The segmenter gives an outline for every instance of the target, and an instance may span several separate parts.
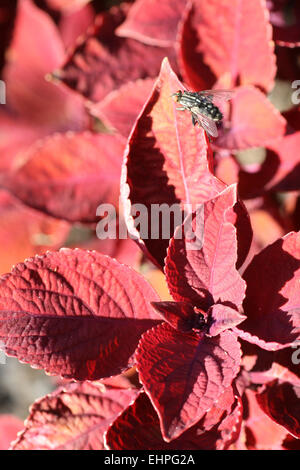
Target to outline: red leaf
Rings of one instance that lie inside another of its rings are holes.
[[[124,140],[117,135],[85,133],[76,133],[56,134],[38,142],[28,151],[26,161],[8,175],[4,175],[2,185],[9,190],[26,204],[53,216],[70,221],[87,222],[97,221],[96,208],[102,203],[117,203],[119,194],[119,185],[121,169],[121,161],[124,148]]]
[[[237,203],[236,187],[234,185],[227,188],[216,198],[204,203],[204,209],[194,213],[185,222],[186,232],[183,237],[177,237],[177,231],[170,243],[166,260],[166,276],[170,292],[175,300],[190,302],[206,311],[213,303],[222,302],[229,302],[238,307],[243,301],[246,286],[236,268],[237,256],[237,234],[232,217],[235,213],[234,208]],[[190,226],[195,239],[195,247],[192,246],[189,230]],[[183,231],[183,226],[176,229]]]
[[[282,443],[287,434],[286,430],[281,426],[280,426],[268,417],[259,406],[256,399],[257,395],[253,390],[248,389],[244,396],[244,408],[245,412],[244,417],[244,440],[247,450],[282,450]]]
[[[160,239],[142,237],[133,226],[134,221],[130,213],[132,204],[142,204],[146,206],[149,215],[154,204],[160,205],[165,203],[168,207],[178,203],[183,210],[186,204],[188,209],[214,196],[226,186],[212,175],[209,169],[208,154],[208,146],[204,130],[191,124],[191,114],[176,110],[176,104],[170,95],[183,87],[172,70],[167,60],[162,63],[161,71],[151,95],[145,105],[131,133],[125,153],[123,171],[121,183],[121,193],[125,206],[128,223],[129,232],[138,239],[142,247],[146,247],[147,251],[157,264],[163,266],[166,250],[170,236],[164,239],[160,233]],[[149,234],[152,228],[150,218],[149,223]],[[170,237],[174,229],[171,225]]]
[[[128,365],[142,333],[157,323],[157,317],[149,302],[158,300],[157,295],[146,281],[132,269],[98,253],[79,250],[62,249],[59,253],[49,252],[43,256],[32,258],[16,266],[9,275],[3,276],[0,286],[0,336],[6,347],[6,353],[39,368],[43,368],[49,373],[79,380],[92,380],[117,374]]]
[[[206,414],[214,414],[214,422],[218,418],[217,422],[211,430],[205,431],[203,427],[203,422],[205,418],[189,429],[179,437],[169,442],[164,441],[161,435],[158,417],[150,401],[145,393],[141,392],[133,404],[128,407],[113,423],[108,430],[105,437],[106,445],[112,450],[203,450],[227,448],[231,441],[236,439],[236,435],[239,431],[240,424],[241,410],[240,403],[233,405],[231,410],[232,402],[224,414],[224,408],[217,409],[217,404],[212,407],[211,411]],[[226,417],[224,420],[224,415],[231,418],[230,427],[226,424]]]
[[[217,337],[209,338],[195,334],[185,334],[175,330],[166,323],[150,330],[143,335],[136,353],[137,366],[140,379],[159,416],[163,437],[168,442],[178,437],[185,431],[199,421],[218,399],[225,389],[230,386],[239,369],[240,359],[240,349],[235,336],[227,331]]]
[[[237,330],[241,333],[243,338],[257,344],[266,349],[278,349],[289,346],[299,337],[300,327],[299,277],[300,273],[300,233],[291,232],[275,242],[256,255],[244,273],[243,277],[247,284],[246,296],[243,307],[247,318]]]
[[[13,38],[7,63],[4,73],[4,79],[7,84],[7,102],[9,106],[32,123],[40,127],[47,126],[48,132],[56,130],[81,129],[86,123],[86,116],[82,101],[67,90],[62,89],[46,80],[45,76],[64,61],[64,47],[58,31],[55,25],[47,14],[33,4],[31,0],[18,1],[18,11]]]
[[[239,84],[244,85],[253,84],[261,87],[269,91],[273,86],[276,71],[274,49],[271,26],[268,21],[268,13],[265,3],[260,0],[254,0],[250,2],[245,2],[238,0],[234,0],[229,3],[227,0],[214,0],[207,2],[191,2],[192,7],[187,19],[191,33],[182,35],[180,47],[181,63],[183,67],[183,73],[190,86],[195,89],[200,89],[203,66],[203,63],[208,66],[218,80],[218,84],[223,88],[232,88]],[[204,71],[204,76],[209,74]]]
[[[220,130],[216,145],[231,150],[240,150],[253,147],[264,147],[284,135],[286,124],[285,120],[278,111],[265,96],[262,92],[255,88],[250,86],[245,86],[236,88],[232,102],[230,116],[230,122],[228,122],[228,116],[225,112],[225,128]]]
[[[107,428],[118,415],[125,408],[133,401],[137,394],[137,390],[112,387],[103,383],[91,383],[85,382],[69,384],[38,400],[31,406],[30,414],[26,421],[26,426],[12,447],[13,450],[104,450],[103,435]]]
[[[17,433],[22,430],[23,426],[23,421],[16,417],[12,415],[2,414],[0,417],[0,450],[8,450],[11,442],[17,438]]]
[[[100,101],[111,91],[130,81],[148,77],[157,77],[162,59],[167,56],[176,64],[174,57],[175,53],[173,48],[169,48],[150,46],[129,38],[116,37],[115,30],[125,19],[128,6],[124,5],[120,7],[114,7],[109,11],[98,16],[94,27],[87,34],[86,38],[76,48],[69,59],[65,63],[62,69],[55,71],[54,76],[76,91],[93,101]]]
[[[151,45],[162,46],[172,46],[176,38],[177,26],[182,14],[186,0],[172,0],[172,3],[168,0],[137,0],[130,9],[127,17],[123,24],[117,30],[117,35],[125,37],[129,37]]]
[[[129,82],[125,84],[118,89],[111,92],[100,102],[90,106],[90,110],[93,115],[99,119],[108,127],[114,128],[122,135],[127,138],[146,100],[149,95],[154,83],[153,79],[150,78],[142,80],[138,80],[134,82]]]
[[[267,384],[266,384],[262,392],[256,395],[256,398],[263,411],[273,420],[287,429],[287,431],[297,438],[300,438],[300,387],[287,382],[283,382],[275,380]]]

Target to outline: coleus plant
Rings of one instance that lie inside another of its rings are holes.
[[[162,300],[141,274],[114,259],[95,251],[65,248],[28,259],[0,279],[0,338],[7,354],[68,381],[53,393],[35,402],[23,430],[12,445],[12,449],[161,449],[294,448],[299,437],[299,371],[292,359],[299,335],[300,234],[293,230],[251,257],[252,232],[249,216],[241,197],[248,199],[276,188],[295,189],[296,147],[298,132],[286,133],[286,122],[295,124],[295,117],[283,117],[264,95],[272,88],[276,72],[275,57],[265,2],[211,2],[183,1],[171,2],[141,0],[103,13],[54,76],[79,94],[79,109],[81,115],[83,95],[90,113],[118,131],[111,135],[91,131],[85,115],[79,126],[63,122],[62,129],[47,125],[40,127],[32,107],[33,129],[43,140],[30,147],[27,157],[6,174],[1,184],[24,203],[49,215],[72,222],[95,223],[95,210],[100,201],[114,202],[124,147],[120,192],[128,231],[146,255],[164,273],[172,299]],[[188,113],[177,112],[172,93],[184,88],[167,59],[160,61],[166,54],[189,88],[198,89],[214,86],[235,88],[235,96],[229,109],[224,109],[225,125],[216,141],[211,146],[202,128],[192,126]],[[140,232],[131,209],[137,202],[149,208],[154,204],[189,206],[190,211],[182,226],[173,227],[169,239],[149,239]],[[255,146],[270,148],[266,161],[288,161],[287,165],[261,166],[251,174],[232,157],[236,151]],[[31,1],[25,0],[22,4],[23,20],[33,16],[38,24],[49,23],[49,17],[41,17]],[[233,184],[226,184],[220,170],[223,158],[230,158],[238,178]],[[24,96],[16,94],[15,100],[23,126]],[[189,226],[202,245],[196,250],[190,248]],[[50,7],[63,11],[68,2],[49,1]],[[6,72],[20,76],[20,69],[8,65]],[[221,7],[224,12],[221,23],[214,21]],[[65,125],[72,128],[73,133],[65,133]],[[198,233],[198,216],[202,222]],[[99,150],[103,160],[96,159]]]
[[[131,173],[133,191],[135,174],[130,172],[131,145],[144,146],[154,138],[145,132],[145,139],[138,140],[136,135],[151,116],[152,132],[158,129],[159,122],[166,122],[178,135],[175,150],[173,142],[164,154],[167,172],[169,157],[173,154],[173,166],[179,162],[184,166],[194,158],[200,160],[198,179],[192,178],[182,171],[173,187],[181,203],[190,197],[190,202],[203,201],[203,224],[200,235],[193,227],[197,237],[203,236],[203,246],[198,250],[189,249],[186,238],[176,237],[176,231],[170,240],[164,264],[166,278],[173,301],[161,301],[151,286],[133,269],[97,252],[65,249],[32,258],[18,265],[1,279],[0,290],[1,317],[0,332],[8,354],[52,374],[79,381],[39,401],[33,408],[25,429],[14,444],[14,448],[48,448],[69,446],[70,424],[74,418],[73,406],[79,406],[80,425],[74,423],[72,442],[85,448],[100,448],[103,434],[108,448],[178,449],[226,448],[238,438],[242,423],[242,397],[244,391],[239,379],[243,359],[240,338],[269,351],[278,351],[292,345],[299,336],[298,286],[300,272],[299,233],[290,233],[255,256],[242,275],[239,270],[248,253],[251,240],[251,228],[244,205],[238,198],[236,185],[226,186],[215,178],[209,170],[209,144],[202,129],[191,127],[189,116],[179,113],[170,99],[171,92],[181,86],[166,60],[156,84],[131,134],[125,155],[122,181],[123,189],[128,187],[127,179]],[[119,384],[112,386],[98,380],[115,375],[135,365],[143,389],[123,392]],[[287,387],[286,393],[295,393],[296,382],[270,382],[260,396],[264,406],[274,419],[269,403],[282,397],[282,388]],[[151,256],[159,265],[165,241],[157,240],[151,248]],[[136,433],[133,441],[131,428],[144,420],[144,408],[146,425],[142,434]],[[56,425],[61,426],[60,421],[68,423],[68,431],[56,434]],[[198,208],[188,216],[190,227],[195,223]],[[161,152],[154,146],[148,152],[149,159]],[[290,419],[286,415],[288,431],[297,437],[297,429],[290,429]],[[122,195],[130,200],[134,192],[123,190]],[[164,133],[157,132],[156,143],[163,142]],[[51,420],[54,411],[59,417],[56,424]],[[280,415],[280,424],[285,426],[284,416]]]

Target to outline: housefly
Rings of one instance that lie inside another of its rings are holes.
[[[184,91],[179,90],[179,91],[171,95],[176,97],[176,100],[181,106],[176,109],[181,110],[186,110],[190,111],[193,125],[199,124],[207,133],[209,138],[218,136],[218,132],[216,123],[220,123],[223,118],[223,114],[215,103],[216,100],[220,102],[230,100],[233,95],[233,91],[229,90],[206,90],[198,92]]]

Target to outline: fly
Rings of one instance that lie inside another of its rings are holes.
[[[222,101],[226,101],[231,99],[233,95],[233,91],[227,90],[206,90],[198,92],[184,91],[179,90],[179,91],[171,95],[176,97],[176,100],[181,106],[176,109],[181,110],[186,110],[190,111],[193,125],[199,124],[207,133],[209,138],[218,136],[218,131],[216,123],[220,123],[223,119],[223,115],[219,108],[214,103],[215,100]]]

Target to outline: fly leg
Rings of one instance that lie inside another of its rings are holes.
[[[196,125],[198,121],[194,114],[192,114],[192,122],[194,126]]]

